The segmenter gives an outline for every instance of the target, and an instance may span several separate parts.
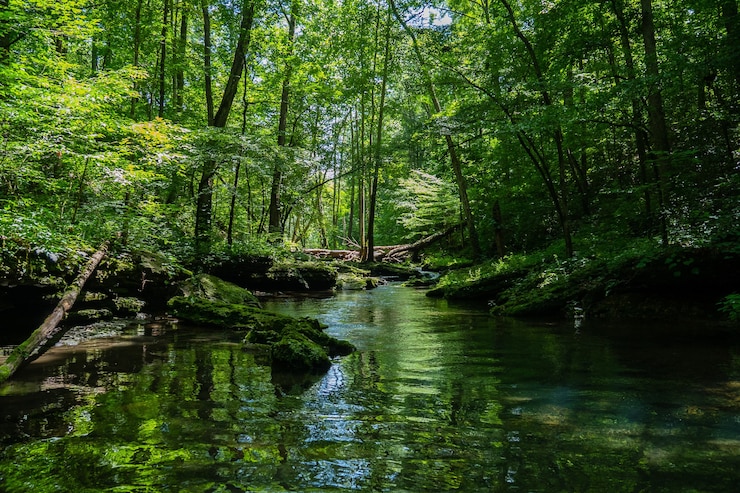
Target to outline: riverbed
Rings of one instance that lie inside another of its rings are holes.
[[[0,388],[0,491],[234,492],[238,491],[537,492],[728,492],[740,484],[740,344],[736,338],[701,327],[639,323],[605,324],[586,320],[580,325],[492,318],[483,307],[458,305],[424,297],[425,292],[392,284],[369,291],[340,292],[326,297],[280,298],[265,302],[266,308],[288,314],[315,317],[328,325],[327,333],[357,345],[357,353],[335,360],[326,374],[306,379],[271,373],[258,356],[243,349],[238,334],[170,324],[124,323],[92,338],[74,334]]]

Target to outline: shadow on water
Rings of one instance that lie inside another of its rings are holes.
[[[171,326],[150,334],[134,324],[104,338],[84,340],[75,346],[57,347],[0,389],[0,491],[436,491],[666,491],[731,491],[740,479],[740,349],[733,341],[682,337],[638,337],[650,329],[631,330],[585,324],[579,335],[571,327],[497,319],[480,310],[425,298],[423,292],[391,285],[364,292],[340,292],[329,298],[283,299],[267,302],[268,308],[294,315],[316,317],[328,325],[331,335],[350,340],[361,350],[333,363],[327,374],[306,379],[271,373],[229,333]]]

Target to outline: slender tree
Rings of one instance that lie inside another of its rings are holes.
[[[288,50],[285,57],[286,61],[281,88],[281,92],[277,136],[277,143],[279,147],[287,147],[286,137],[291,88],[291,80],[293,69],[292,57],[294,49],[296,22],[293,2],[290,3],[289,10],[283,12],[287,25],[287,36]],[[281,205],[280,200],[283,174],[279,160],[274,165],[270,192],[269,215],[269,233],[282,233]]]
[[[234,52],[232,64],[219,107],[215,114],[211,123],[212,127],[221,128],[225,127],[238,89],[238,85],[244,68],[245,56],[250,44],[252,27],[254,18],[255,6],[253,0],[243,0],[241,7],[241,20],[238,40]],[[204,251],[210,244],[213,195],[213,180],[217,170],[217,161],[208,158],[203,164],[198,187],[195,222],[195,232],[196,246],[199,251]]]

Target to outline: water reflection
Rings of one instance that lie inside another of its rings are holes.
[[[349,339],[362,350],[335,362],[322,378],[297,380],[269,372],[227,332],[158,326],[156,333],[137,326],[124,328],[114,336],[55,349],[0,390],[0,446],[0,491],[349,491],[730,491],[738,481],[740,461],[740,359],[737,345],[720,341],[650,341],[603,336],[584,324],[576,337],[571,327],[539,326],[490,318],[485,312],[453,307],[409,289],[386,285],[372,292],[339,293],[334,298],[273,302],[271,309],[321,318],[332,335]]]

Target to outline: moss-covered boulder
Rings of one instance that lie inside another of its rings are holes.
[[[233,255],[212,259],[200,266],[203,270],[220,278],[254,290],[273,292],[278,291],[321,291],[334,289],[337,282],[337,270],[334,265],[324,262],[290,258],[279,258]]]
[[[197,298],[212,301],[233,304],[245,305],[260,308],[259,300],[248,290],[237,285],[214,276],[206,274],[197,274],[180,283],[180,287],[183,295],[189,298]]]
[[[168,303],[173,315],[189,322],[208,327],[220,327],[238,330],[269,330],[275,328],[280,329],[292,319],[282,315],[266,311],[253,306],[215,301],[199,298],[179,296],[170,299]]]
[[[316,372],[325,371],[331,364],[330,357],[346,355],[356,350],[352,344],[332,337],[324,332],[325,327],[315,319],[305,318],[295,318],[268,311],[252,306],[214,301],[201,298],[179,296],[171,299],[169,305],[175,316],[199,325],[224,327],[247,332],[244,341],[247,347],[261,349],[269,353],[273,369],[307,372]]]
[[[325,349],[311,340],[302,333],[293,331],[289,331],[271,346],[271,355],[273,368],[280,370],[284,370],[307,371],[311,372],[320,371],[325,371],[330,367],[331,363],[330,359]]]

